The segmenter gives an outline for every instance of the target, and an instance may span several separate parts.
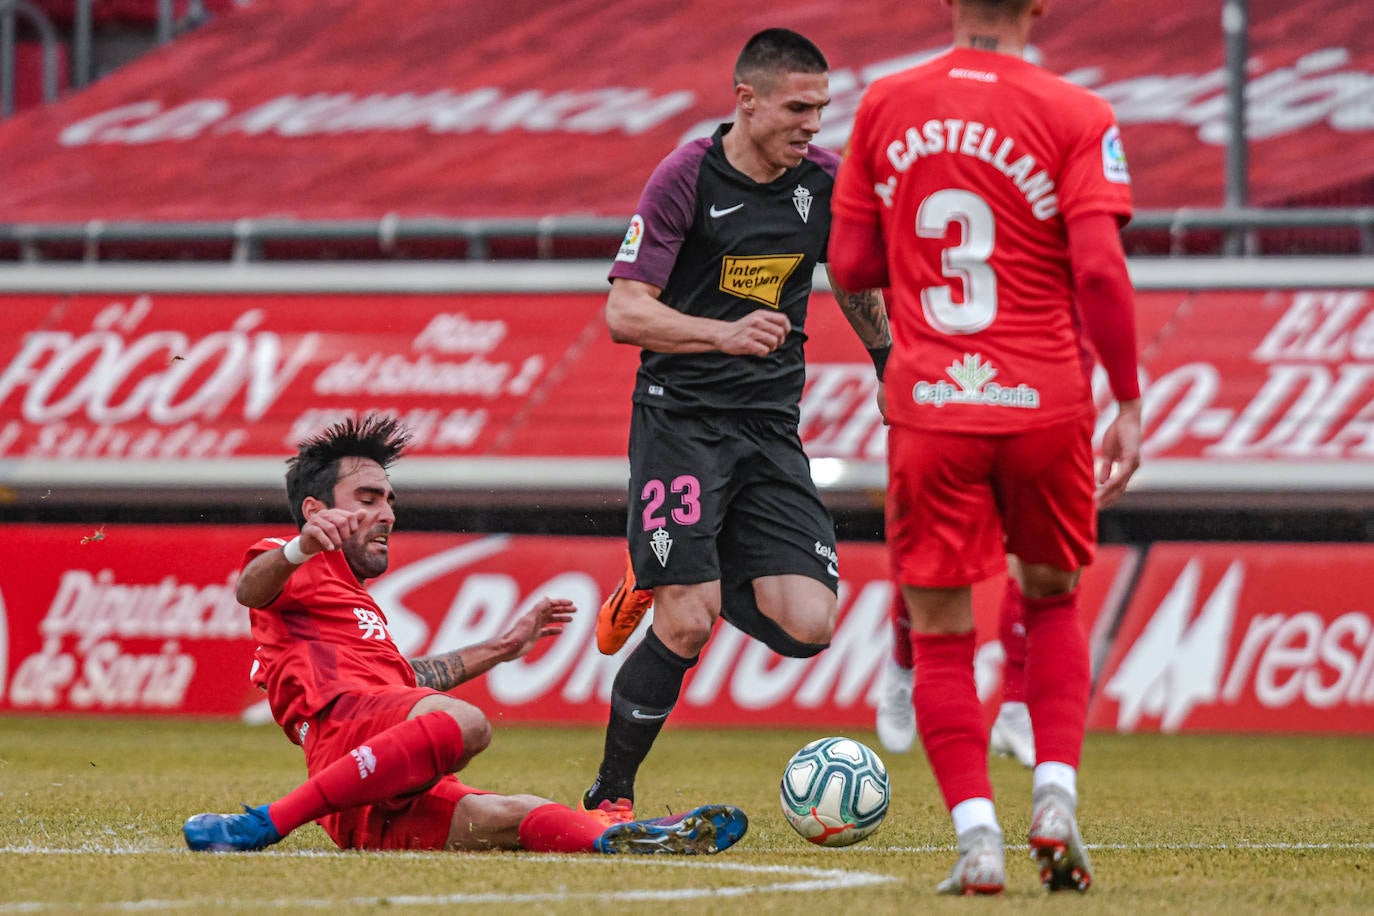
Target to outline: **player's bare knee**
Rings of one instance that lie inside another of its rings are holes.
[[[697,656],[710,638],[714,623],[720,612],[719,589],[700,585],[688,586],[663,586],[655,590],[656,602],[652,627],[659,640],[671,651],[683,657],[691,658]]]
[[[449,716],[458,724],[462,737],[462,755],[455,770],[460,769],[474,756],[489,747],[492,736],[492,726],[484,713],[474,705],[450,696],[435,694],[421,701],[411,711],[411,718],[431,712],[441,712]]]
[[[486,716],[479,713],[477,716],[458,720],[463,733],[464,757],[469,759],[487,748],[490,744],[492,737],[492,726]]]
[[[805,616],[796,616],[789,620],[782,627],[788,636],[800,643],[814,645],[825,645],[829,643],[834,633],[837,618],[836,614],[817,613]]]
[[[659,639],[668,649],[681,656],[689,658],[697,656],[709,640],[711,630],[710,621],[692,617],[660,622],[656,617],[653,624],[653,628]]]
[[[1019,581],[1023,594],[1030,599],[1037,599],[1066,594],[1076,588],[1080,577],[1080,570],[1066,570],[1047,564],[1022,562],[1019,571]]]

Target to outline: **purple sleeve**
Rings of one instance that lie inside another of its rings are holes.
[[[840,155],[826,148],[811,145],[808,150],[807,158],[828,173],[833,180],[837,175],[841,160]]]
[[[682,243],[694,220],[699,169],[710,139],[699,139],[680,147],[663,160],[654,171],[643,191],[637,208],[608,277],[638,280],[659,288],[666,286]]]

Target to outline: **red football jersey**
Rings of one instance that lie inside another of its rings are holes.
[[[341,550],[317,553],[298,568],[287,581],[281,594],[264,609],[250,609],[251,633],[258,643],[252,673],[254,683],[266,690],[274,717],[294,742],[300,743],[294,727],[301,718],[313,715],[342,693],[361,687],[388,685],[416,686],[415,672],[393,641],[385,615],[370,594],[358,582]],[[261,553],[283,546],[284,540],[267,537],[253,545],[245,555],[244,566]]]
[[[875,82],[863,96],[832,203],[837,218],[881,228],[893,294],[888,303],[895,346],[885,371],[890,422],[962,432],[1007,433],[1048,425],[1091,412],[1090,357],[1074,305],[1065,220],[1081,213],[1108,212],[1124,222],[1131,214],[1129,177],[1114,116],[1107,101],[1016,56],[958,47],[916,67]]]

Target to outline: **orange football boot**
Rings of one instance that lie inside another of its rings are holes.
[[[604,800],[595,806],[589,807],[585,795],[579,803],[579,810],[604,824],[607,828],[634,821],[633,802],[627,799]]]
[[[597,618],[597,647],[602,654],[611,655],[619,651],[637,628],[653,602],[653,589],[634,589],[631,584],[636,580],[628,550],[626,554],[626,571],[614,590],[601,606]]]

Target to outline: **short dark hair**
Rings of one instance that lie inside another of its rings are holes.
[[[737,59],[733,75],[735,84],[746,83],[770,83],[772,78],[788,73],[801,73],[816,74],[828,72],[829,66],[824,56],[817,46],[799,33],[784,28],[770,28],[757,33],[748,40]]]
[[[396,417],[380,414],[369,414],[361,418],[349,418],[298,444],[298,454],[287,461],[286,485],[289,508],[298,528],[306,524],[301,505],[305,497],[314,497],[329,507],[333,507],[333,490],[338,481],[340,462],[346,458],[372,459],[383,468],[388,468],[401,456],[412,437]]]

